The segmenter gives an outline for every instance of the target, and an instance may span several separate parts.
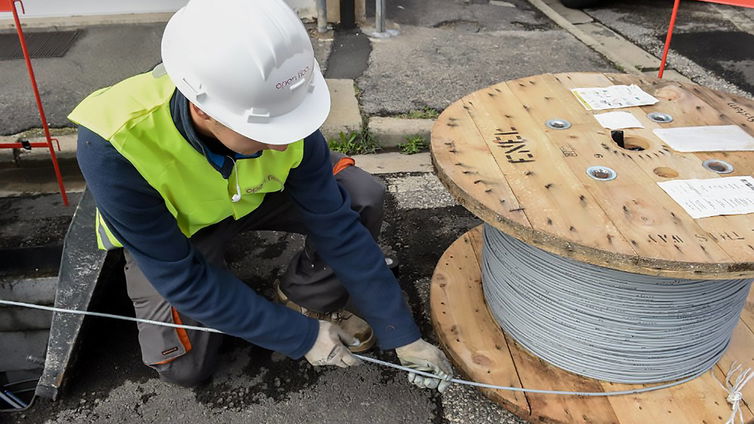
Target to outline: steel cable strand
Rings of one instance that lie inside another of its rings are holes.
[[[681,385],[694,379],[703,374],[702,373],[669,383],[635,389],[604,392],[585,392],[558,390],[547,390],[497,385],[453,378],[449,381],[453,383],[475,387],[517,392],[521,392],[552,395],[582,396],[591,397],[608,397],[638,394],[660,390]],[[105,313],[54,307],[0,299],[0,305],[49,311],[61,314],[65,314],[100,317],[174,328],[178,328],[222,334],[219,330],[212,328],[168,323]],[[407,372],[413,373],[427,377],[441,379],[439,376],[430,373],[419,371],[381,360],[358,354],[353,355],[358,358],[367,362]]]
[[[637,324],[631,324],[632,321],[628,321],[627,324],[628,327],[632,327],[636,329],[642,329],[643,327],[647,325],[647,323],[645,322],[640,322]],[[613,319],[613,322],[617,325],[621,327],[624,326],[619,322]],[[569,299],[565,298],[561,298],[563,302],[567,302],[565,303],[571,302]],[[669,328],[674,328],[678,326],[676,324],[672,324]],[[715,314],[712,318],[718,318],[719,314]],[[704,321],[708,321],[706,316],[704,316]],[[726,293],[726,297],[728,296]]]
[[[604,397],[629,395],[654,391],[681,385],[698,377],[698,374],[684,379],[670,383],[636,389],[607,392],[581,392],[554,390],[546,390],[506,386],[483,383],[453,378],[449,381],[453,383],[483,388],[488,388],[498,390],[554,395],[566,395],[596,397]],[[0,299],[0,305],[19,307],[48,311],[63,314],[90,316],[115,319],[151,325],[178,328],[222,334],[222,332],[216,329],[196,326],[175,324],[105,313],[61,308]],[[364,361],[428,377],[441,379],[439,377],[430,373],[415,370],[399,365],[358,354],[353,355]]]
[[[614,382],[638,384],[668,381],[702,373],[715,365],[726,349],[745,303],[751,281],[747,280],[727,280],[717,281],[673,279],[628,273],[579,262],[546,252],[485,225],[482,271],[484,296],[495,319],[520,344],[538,356],[564,369],[590,377]]]

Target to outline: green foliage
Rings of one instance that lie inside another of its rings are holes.
[[[353,131],[347,134],[340,132],[337,139],[328,141],[328,145],[331,150],[340,152],[347,155],[374,153],[382,149],[381,148],[372,135],[367,129],[362,131]]]
[[[440,113],[436,110],[425,105],[422,109],[418,109],[412,110],[405,114],[398,115],[399,118],[408,119],[437,119]]]
[[[401,153],[410,155],[426,151],[428,150],[429,146],[427,142],[423,136],[419,135],[417,135],[410,137],[406,137],[406,142],[398,145]]]

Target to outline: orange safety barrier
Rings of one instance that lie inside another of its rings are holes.
[[[669,49],[676,20],[677,15],[681,0],[675,0],[670,20],[660,66],[658,74],[658,78],[662,78],[666,64]],[[715,3],[727,5],[738,6],[750,8],[754,8],[754,0],[697,0],[711,3]]]
[[[26,13],[21,0],[0,0],[0,12],[11,12],[13,16],[16,29],[30,79],[46,140],[45,142],[36,142],[0,143],[0,148],[21,148],[30,149],[34,147],[47,147],[50,153],[52,162],[64,205],[68,207],[69,203],[56,154],[53,145],[54,140],[57,144],[58,150],[60,150],[59,141],[51,136],[38,88],[31,61],[16,7],[16,3],[20,4],[22,13]]]

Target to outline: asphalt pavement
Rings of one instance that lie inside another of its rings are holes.
[[[361,91],[360,101],[363,112],[368,115],[391,116],[426,107],[442,110],[454,101],[471,92],[501,81],[537,74],[571,71],[617,71],[610,63],[555,24],[525,0],[513,0],[509,2],[462,2],[451,0],[436,0],[425,2],[399,0],[390,2],[394,28],[400,31],[399,37],[374,40],[369,66],[356,81]]]
[[[294,361],[235,339],[227,340],[218,374],[205,386],[194,389],[177,388],[161,382],[140,360],[134,324],[90,319],[87,325],[84,344],[60,401],[39,400],[28,412],[0,415],[0,422],[47,423],[79,422],[120,423],[192,422],[349,423],[523,423],[469,387],[453,386],[443,395],[412,387],[403,373],[370,365],[347,370],[311,368],[304,360]],[[497,82],[539,73],[573,71],[620,71],[616,66],[526,0],[427,0],[422,2],[395,0],[389,2],[389,26],[401,33],[388,39],[370,38],[368,22],[360,31],[341,32],[315,39],[318,57],[328,77],[355,79],[360,109],[363,116],[396,116],[427,108],[441,110],[465,94]],[[447,245],[480,221],[455,203],[432,174],[425,154],[423,164],[380,174],[390,191],[382,240],[384,249],[396,252],[401,263],[401,287],[408,293],[415,316],[428,340],[435,340],[428,316],[427,291],[434,266]],[[34,60],[52,126],[67,126],[66,113],[88,92],[150,68],[159,61],[159,37],[164,24],[132,24],[86,27],[65,57]],[[754,54],[750,40],[754,18],[750,11],[700,2],[684,2],[669,65],[695,82],[750,96],[754,90]],[[6,248],[59,243],[71,214],[49,211],[61,208],[56,194],[18,193],[0,200],[6,204],[0,234]],[[658,57],[672,2],[652,0],[615,1],[587,10],[579,19],[605,26],[626,42]],[[272,296],[271,283],[283,270],[302,238],[278,233],[242,234],[231,246],[228,260],[233,271],[263,295]],[[0,106],[0,135],[13,134],[39,126],[21,61],[0,61],[0,83],[4,88],[4,100]],[[97,306],[98,310],[132,315],[121,280],[114,278],[106,296]],[[396,360],[392,352],[376,352],[381,359]],[[391,166],[404,161],[399,155],[387,158]],[[388,166],[369,166],[375,174]]]
[[[679,9],[669,56],[668,65],[698,84],[750,97],[754,94],[754,9],[694,1],[683,1]],[[661,57],[670,16],[671,1],[643,0],[604,1],[603,7],[585,10],[590,17],[615,31],[654,56]]]

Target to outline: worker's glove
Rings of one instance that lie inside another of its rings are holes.
[[[315,366],[332,365],[344,368],[362,363],[353,356],[344,343],[353,344],[359,342],[346,333],[338,326],[325,321],[319,320],[319,333],[313,346],[305,355],[306,360],[311,364]]]
[[[422,376],[414,373],[409,373],[408,380],[415,385],[421,388],[437,389],[439,392],[443,392],[449,385],[452,377],[452,369],[450,364],[443,352],[433,345],[428,343],[422,339],[418,339],[417,341],[401,347],[396,348],[396,352],[402,365],[417,370],[431,373],[440,377],[439,379]]]

